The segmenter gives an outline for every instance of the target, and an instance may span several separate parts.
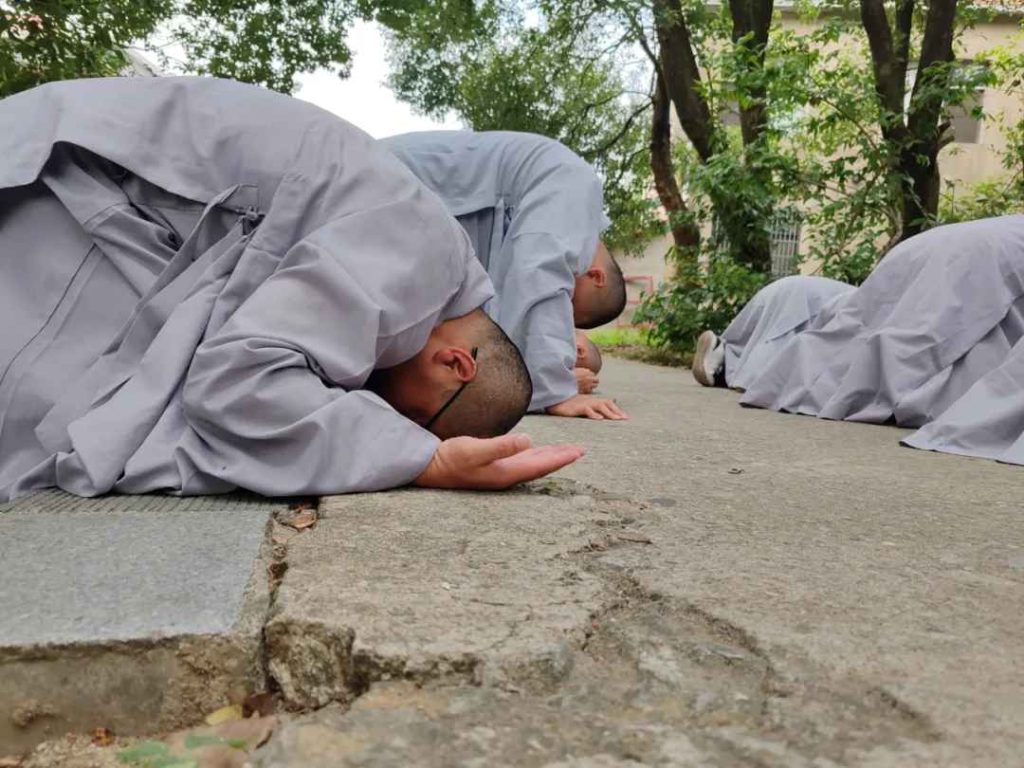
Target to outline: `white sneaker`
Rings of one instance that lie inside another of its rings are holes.
[[[724,368],[725,348],[722,342],[713,331],[707,330],[700,335],[697,342],[692,365],[692,373],[697,382],[706,387],[718,386],[720,380],[724,379]]]

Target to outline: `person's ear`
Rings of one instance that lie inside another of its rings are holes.
[[[607,272],[604,267],[594,265],[589,268],[585,274],[591,279],[596,287],[603,288],[607,282]]]
[[[436,351],[432,359],[434,363],[444,366],[458,382],[465,383],[470,382],[475,378],[477,371],[476,362],[469,350],[459,347],[444,347]]]

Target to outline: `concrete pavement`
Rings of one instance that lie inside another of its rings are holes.
[[[589,455],[554,478],[503,494],[412,491],[323,499],[315,527],[277,540],[278,560],[260,640],[261,669],[291,713],[252,761],[263,768],[355,765],[700,766],[1019,766],[1024,725],[1024,469],[899,448],[900,430],[740,409],[732,392],[700,389],[684,371],[608,359],[601,383],[632,414],[629,422],[602,423],[531,417],[522,426],[538,442],[565,440],[586,444]]]

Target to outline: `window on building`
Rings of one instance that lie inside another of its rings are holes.
[[[957,62],[952,74],[953,79],[962,85],[969,86],[974,83],[973,91],[959,104],[947,106],[946,118],[949,122],[954,143],[980,143],[981,137],[982,121],[981,117],[984,100],[984,84],[987,80],[988,70],[984,64],[968,60],[962,60]],[[910,65],[907,71],[905,99],[905,108],[909,109],[913,88],[917,75],[916,65]]]
[[[979,88],[961,104],[949,107],[949,118],[954,143],[980,143],[982,120],[979,118],[983,104],[984,92]]]
[[[803,215],[796,209],[783,209],[776,212],[772,219],[770,231],[771,243],[772,277],[779,278],[796,273],[799,265],[799,251]]]
[[[798,271],[800,259],[800,245],[803,216],[799,210],[792,208],[784,208],[776,211],[773,215],[769,226],[771,266],[771,277],[775,279],[794,274]],[[717,249],[724,251],[728,249],[728,241],[724,231],[716,219],[712,226],[711,241]]]

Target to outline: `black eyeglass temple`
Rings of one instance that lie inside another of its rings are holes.
[[[460,386],[452,396],[424,426],[425,429],[429,429],[451,406],[470,382],[466,381]],[[475,347],[471,349],[471,357],[475,362],[479,349]]]

